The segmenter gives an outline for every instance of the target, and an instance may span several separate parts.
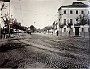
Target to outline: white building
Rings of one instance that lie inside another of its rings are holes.
[[[78,26],[74,25],[77,24],[78,20],[77,19],[81,14],[81,16],[84,15],[88,17],[87,19],[89,20],[89,16],[88,18],[89,12],[89,6],[81,2],[73,2],[72,5],[62,6],[58,9],[59,17],[58,15],[59,26],[58,24],[59,28],[58,26],[60,33],[61,31],[62,35],[68,35],[70,30],[70,35],[75,36],[75,35],[79,36],[77,35],[81,36],[85,37],[83,36],[88,36],[89,35],[88,31],[89,33],[89,25],[88,24],[90,23],[88,23],[84,25],[80,25]],[[68,26],[67,26],[69,22],[70,23],[72,24],[71,27],[70,29]],[[60,28],[60,25],[63,25],[63,28]]]

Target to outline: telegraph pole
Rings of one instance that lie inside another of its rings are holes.
[[[1,17],[0,19],[0,40],[1,38]],[[0,10],[1,8],[1,0],[0,2]],[[0,11],[0,18],[1,16],[1,9]]]
[[[2,1],[0,1],[0,40],[1,38],[1,11],[2,5]]]
[[[89,19],[89,60],[90,58],[90,18]],[[89,12],[90,12],[90,1],[88,1],[89,3]],[[89,61],[89,69],[90,69],[90,59]],[[90,17],[90,13],[89,13],[89,17]]]
[[[9,4],[9,25],[8,23],[9,29],[9,38],[10,36],[10,1]]]
[[[20,6],[21,15],[22,19],[21,17],[21,21],[23,24],[23,17],[22,6],[22,2],[23,1],[19,0]]]

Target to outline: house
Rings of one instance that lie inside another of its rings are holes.
[[[89,11],[89,6],[81,2],[73,2],[72,5],[62,6],[58,9],[58,27],[60,34],[63,34],[61,35],[65,36],[70,34],[70,36],[83,36],[81,37],[89,36],[89,24],[90,20],[89,19],[90,17],[88,16],[90,12]],[[86,18],[87,23],[85,23],[85,22],[84,20],[81,24],[80,22],[82,18],[82,21],[84,19],[85,20]],[[83,24],[84,22],[85,24]]]

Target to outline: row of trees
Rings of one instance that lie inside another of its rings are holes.
[[[78,21],[77,22],[76,24],[72,24],[74,23],[72,22],[67,21],[67,24],[63,23],[64,24],[59,23],[59,24],[59,26],[61,29],[61,35],[62,33],[62,29],[65,25],[66,26],[69,28],[69,32],[70,30],[72,25],[76,26],[80,26],[83,25],[83,26],[90,23],[89,19],[87,18],[89,18],[87,13],[87,15],[83,14],[81,15],[80,15],[76,18],[74,18]],[[43,31],[47,31],[49,34],[49,30],[53,29],[51,30],[57,30],[57,28],[58,24],[57,26],[58,23],[56,23],[54,22],[52,26],[47,26],[40,30]]]
[[[16,32],[20,32],[18,31],[21,30],[26,31],[27,27],[21,26],[21,22],[20,24],[16,19],[11,18],[6,14],[4,14],[6,15],[1,17],[3,21],[4,25],[3,29],[2,27],[1,30],[1,34],[4,35],[2,34],[6,35],[4,34],[9,34],[9,38],[11,33],[12,34],[15,33],[16,30]],[[14,31],[14,30],[15,30],[15,31]]]
[[[28,33],[29,32],[35,32],[36,30],[36,29],[32,24],[29,28],[30,28],[29,31],[27,27],[23,26],[21,26],[21,22],[20,24],[16,19],[7,18],[6,15],[7,17],[6,13],[4,17],[1,17],[4,23],[4,27],[2,28],[1,29],[1,33],[2,35],[9,34],[9,38],[10,36],[10,34],[19,33],[20,33],[19,30],[20,30],[24,31]]]
[[[2,20],[4,24],[4,27],[0,29],[1,30],[1,34],[0,35],[4,35],[2,34],[6,35],[4,34],[9,34],[9,38],[10,36],[10,34],[16,33],[20,31],[18,30],[21,30],[27,32],[28,32],[28,28],[24,26],[21,26],[21,23],[18,22],[17,19],[12,18],[12,14],[10,18],[10,14],[6,13],[8,14],[5,14],[3,17],[1,13],[1,17],[0,17]],[[34,32],[36,29],[32,24],[30,27],[31,32]],[[7,9],[5,6],[4,2],[2,6],[0,9],[2,11],[5,7]],[[10,0],[2,0],[0,1],[6,2],[10,2]]]

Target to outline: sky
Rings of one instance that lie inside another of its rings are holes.
[[[58,8],[59,10],[60,6],[65,5],[69,5],[78,0],[11,0],[10,7],[10,13],[12,16],[12,17],[17,19],[17,21],[21,23],[21,25],[28,27],[30,27],[30,25],[33,25],[37,28],[44,28],[45,26],[49,26],[53,24],[53,22],[57,20],[58,18]]]

